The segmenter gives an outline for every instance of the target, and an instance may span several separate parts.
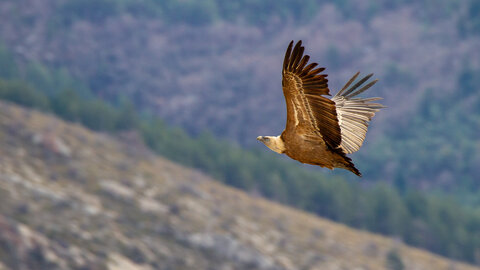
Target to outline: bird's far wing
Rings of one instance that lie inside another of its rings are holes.
[[[348,154],[358,151],[364,141],[370,120],[375,114],[378,111],[385,106],[378,103],[371,103],[375,101],[382,99],[377,97],[371,98],[353,98],[356,96],[367,90],[379,80],[374,80],[360,88],[373,74],[369,74],[349,88],[349,87],[355,80],[359,76],[359,72],[354,75],[336,95],[332,99],[336,105],[337,115],[341,132],[341,142],[340,146],[345,153]]]
[[[289,45],[285,55],[283,66],[282,79],[283,90],[287,106],[287,118],[286,131],[299,130],[305,130],[309,133],[315,134],[322,138],[331,149],[335,149],[341,144],[341,131],[338,123],[335,102],[322,95],[330,95],[328,87],[327,74],[319,74],[326,68],[319,68],[313,69],[318,65],[315,63],[308,64],[309,59],[308,55],[303,55],[304,49],[300,40],[292,50],[293,44],[293,40]]]

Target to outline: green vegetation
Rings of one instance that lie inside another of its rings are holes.
[[[0,98],[25,106],[34,108],[42,110],[46,110],[49,106],[49,102],[47,97],[43,94],[32,87],[20,81],[0,81]]]
[[[0,80],[0,98],[24,106],[44,111],[52,112],[66,120],[70,121],[79,122],[94,130],[109,131],[120,131],[135,128],[137,122],[136,115],[132,109],[132,105],[127,103],[117,108],[97,99],[82,99],[74,90],[67,90],[48,96],[34,88],[31,85],[24,82],[15,80],[11,81]]]
[[[142,135],[147,145],[161,155],[185,165],[200,169],[227,184],[249,191],[256,191],[267,197],[355,227],[399,237],[409,244],[421,247],[452,258],[474,262],[480,249],[480,212],[462,206],[454,200],[443,196],[429,196],[406,188],[401,192],[383,184],[376,184],[366,190],[357,182],[350,182],[340,178],[326,179],[321,173],[300,166],[294,162],[285,160],[264,150],[247,150],[218,139],[205,132],[194,139],[182,130],[168,127],[158,118],[137,113],[129,102],[118,102],[114,106],[94,97],[79,84],[81,91],[72,90],[76,82],[64,72],[53,72],[38,64],[22,72],[15,64],[8,52],[0,50],[0,66],[9,68],[2,70],[4,79],[0,80],[0,98],[25,106],[53,113],[66,120],[80,123],[95,130],[110,132],[126,130],[135,130]],[[478,83],[470,70],[466,70],[463,80],[466,84],[462,91],[468,91],[472,85]],[[425,114],[430,113],[442,113],[433,108],[425,110]]]

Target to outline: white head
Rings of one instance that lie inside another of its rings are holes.
[[[286,149],[285,146],[284,142],[280,136],[258,136],[257,139],[258,140],[262,142],[269,148],[273,151],[278,153],[280,154],[284,153]]]

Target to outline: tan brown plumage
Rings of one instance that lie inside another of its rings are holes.
[[[373,74],[368,75],[350,87],[360,73],[355,74],[339,92],[331,100],[323,95],[330,95],[328,84],[327,75],[321,73],[325,68],[317,68],[317,63],[308,63],[310,57],[304,54],[304,48],[300,40],[292,50],[293,40],[287,48],[284,60],[282,74],[282,85],[287,107],[287,118],[286,127],[280,136],[261,136],[257,138],[275,152],[285,154],[291,158],[304,163],[325,167],[332,169],[336,167],[349,170],[359,176],[361,174],[346,154],[352,153],[358,150],[364,141],[368,126],[368,123],[378,110],[384,107],[380,104],[371,102],[382,98],[353,98],[371,87],[378,80],[374,80],[359,89]]]

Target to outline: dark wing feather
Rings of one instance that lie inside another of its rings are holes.
[[[326,144],[332,149],[336,149],[341,144],[341,132],[337,117],[335,102],[322,95],[330,95],[328,85],[327,74],[320,74],[326,68],[317,68],[317,63],[308,64],[310,57],[302,54],[305,52],[300,40],[292,50],[293,44],[293,40],[289,45],[286,52],[283,65],[283,73],[282,84],[285,97],[287,104],[287,129],[292,128],[295,117],[302,117],[302,119],[297,119],[298,124],[305,128],[322,137]]]

